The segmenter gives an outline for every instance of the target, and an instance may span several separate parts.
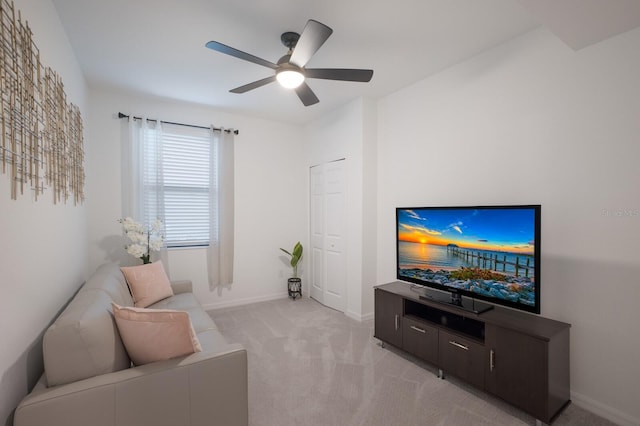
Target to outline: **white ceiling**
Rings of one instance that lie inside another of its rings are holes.
[[[375,98],[386,95],[473,56],[487,49],[545,24],[572,47],[577,48],[640,25],[640,0],[376,0],[107,0],[52,0],[90,86],[113,88],[206,105],[236,113],[299,124],[305,123],[360,96]],[[271,75],[272,70],[204,48],[206,41],[215,40],[273,62],[286,53],[286,49],[280,42],[280,33],[287,31],[301,32],[308,19],[315,19],[333,28],[333,34],[307,65],[311,68],[367,68],[375,70],[372,81],[368,84],[310,79],[309,84],[320,100],[319,104],[305,108],[296,95],[273,83],[241,95],[228,93],[230,89]],[[602,13],[602,4],[618,6],[610,13]],[[592,24],[605,18],[612,22],[607,26]],[[561,17],[554,12],[564,5]],[[141,115],[145,111],[124,111]]]

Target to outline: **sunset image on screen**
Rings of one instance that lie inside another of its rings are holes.
[[[535,273],[536,269],[535,254],[535,208],[416,208],[412,209],[397,209],[397,232],[398,278],[418,283],[426,282],[470,292],[487,298],[504,300],[509,302],[532,306],[535,302]]]
[[[463,211],[457,210],[431,210],[427,211],[401,210],[399,220],[398,237],[400,241],[423,244],[443,246],[453,244],[461,248],[533,255],[533,211],[499,210],[487,210],[479,211],[475,210]]]

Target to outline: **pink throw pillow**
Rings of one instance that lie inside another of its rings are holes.
[[[202,350],[192,325],[188,312],[171,310],[128,307],[122,307],[112,302],[113,312],[120,335],[129,356],[135,365],[142,365],[153,362],[160,361],[191,354]]]
[[[143,308],[168,297],[173,296],[173,292],[169,280],[161,262],[159,261],[153,263],[130,267],[122,267],[120,268],[123,273],[131,291],[134,302],[134,306]]]

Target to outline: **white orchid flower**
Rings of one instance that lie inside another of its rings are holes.
[[[134,220],[130,217],[119,220],[123,227],[124,233],[131,243],[125,247],[128,253],[135,257],[140,258],[147,263],[151,251],[158,251],[164,246],[164,236],[162,235],[163,223],[159,219],[155,221],[150,225],[145,225]]]

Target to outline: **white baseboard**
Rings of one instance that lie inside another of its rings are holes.
[[[374,320],[374,313],[372,312],[369,313],[362,316],[362,321]]]
[[[284,292],[271,295],[239,299],[214,303],[204,304],[203,307],[206,311],[212,310],[232,307],[241,306],[254,303],[263,302],[280,299],[287,298],[289,293],[285,290]]]
[[[345,312],[345,315],[350,318],[360,322],[366,321],[372,319],[374,317],[373,313],[362,315],[352,312]]]
[[[625,413],[623,413],[609,406],[577,392],[571,391],[571,398],[572,402],[584,409],[622,426],[635,426],[640,425],[640,419],[632,417]]]
[[[353,312],[347,311],[343,313],[350,318],[360,322],[362,321],[359,314]]]

